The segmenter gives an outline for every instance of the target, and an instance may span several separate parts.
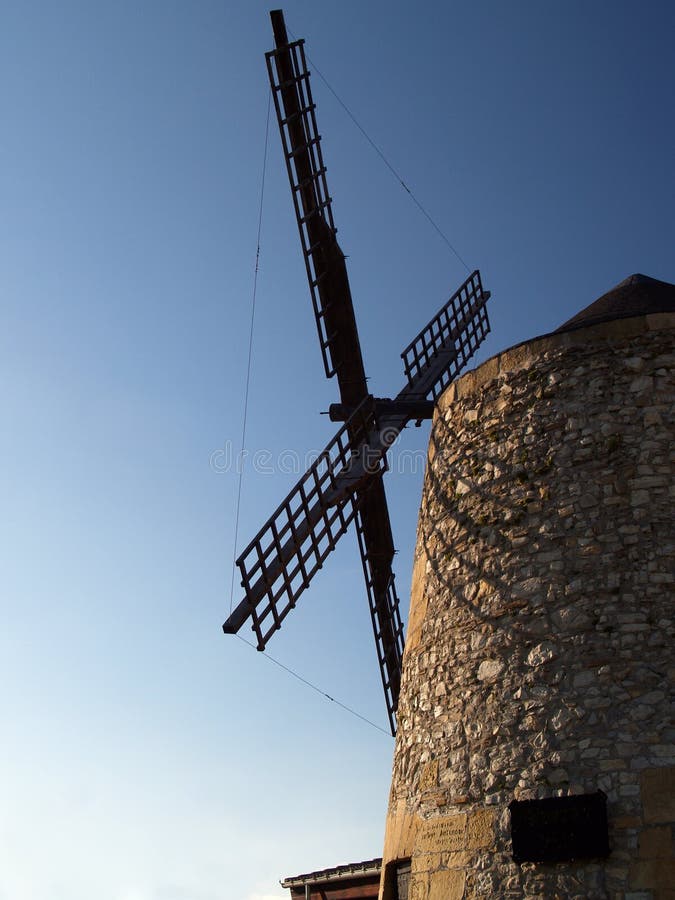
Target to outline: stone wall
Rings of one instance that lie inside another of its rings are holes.
[[[433,426],[418,536],[380,896],[393,898],[392,862],[412,858],[410,900],[456,900],[475,897],[658,900],[675,897],[673,826],[675,819],[675,732],[672,714],[674,661],[673,412],[673,314],[662,314],[614,322],[534,340],[495,357],[451,386],[441,399]],[[552,864],[512,862],[510,801],[594,792],[600,789],[607,795],[610,856]]]

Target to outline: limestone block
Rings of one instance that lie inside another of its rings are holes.
[[[398,800],[390,811],[387,818],[384,850],[383,857],[388,858],[404,858],[412,855],[415,837],[420,823],[419,817],[407,810],[405,800]]]
[[[474,849],[487,848],[494,846],[495,839],[494,818],[494,813],[490,810],[481,810],[469,815],[467,825],[467,849]]]
[[[674,855],[674,849],[671,830],[671,826],[656,826],[658,827],[648,828],[642,831],[639,836],[639,856],[646,859],[655,858],[668,858]]]
[[[438,760],[432,760],[425,764],[420,775],[420,782],[419,786],[421,791],[432,790],[437,787],[438,781]]]
[[[493,681],[497,679],[502,672],[505,664],[502,660],[486,659],[480,663],[478,670],[477,677],[479,681]]]
[[[648,889],[660,891],[673,888],[675,884],[675,859],[651,859],[649,860],[639,860],[632,865],[629,872],[629,887],[636,889]]]
[[[464,894],[465,878],[465,872],[458,870],[447,870],[433,873],[430,880],[430,888],[428,894],[428,900],[462,900]]]
[[[411,872],[413,876],[436,870],[441,867],[441,853],[418,853],[411,859]]]
[[[428,877],[418,875],[411,877],[409,889],[409,900],[428,900],[429,894],[429,886]]]
[[[663,768],[646,769],[641,776],[641,791],[645,822],[651,824],[661,823],[668,824],[675,824],[675,767],[661,767]]]
[[[441,854],[441,865],[436,867],[436,871],[441,868],[454,869],[465,869],[469,867],[472,859],[472,853],[469,851],[460,851]]]

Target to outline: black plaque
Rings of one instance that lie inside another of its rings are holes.
[[[608,856],[609,852],[606,801],[606,796],[601,790],[595,793],[551,798],[540,800],[512,801],[510,805],[513,858],[515,862],[557,862],[576,859]]]

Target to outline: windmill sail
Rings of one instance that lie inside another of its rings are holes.
[[[259,651],[264,649],[348,527],[355,520],[380,670],[391,730],[395,732],[395,714],[399,692],[403,650],[403,628],[392,568],[394,549],[382,479],[386,466],[386,449],[389,445],[374,426],[373,397],[367,397],[278,507],[237,559],[245,595],[223,626],[224,633],[236,633],[250,618]]]
[[[250,617],[256,637],[258,649],[262,650],[297,601],[353,519],[359,502],[359,487],[382,472],[387,464],[382,453],[365,459],[372,422],[371,402],[367,399],[339,431],[235,561],[241,572],[245,598],[233,611],[223,626],[225,633],[236,633]]]
[[[408,383],[397,399],[432,396],[436,400],[451,381],[458,376],[490,331],[486,305],[491,293],[483,290],[480,272],[476,269],[401,354]]]
[[[277,47],[266,55],[267,66],[307,274],[326,376],[333,377],[339,370],[351,372],[352,379],[361,377],[365,388],[365,377],[358,339],[354,342],[353,338],[357,333],[343,256],[337,243],[331,203],[326,180],[326,169],[323,159],[303,41],[288,42],[283,17],[280,11],[271,13]]]
[[[338,244],[323,159],[303,41],[289,43],[282,12],[271,13],[276,49],[265,55],[300,236],[326,376],[337,376],[341,402],[352,410],[360,407],[369,395],[344,256]],[[367,487],[355,490],[354,503],[360,512],[358,533],[380,666],[392,732],[400,677],[402,645],[398,600],[393,585],[393,539],[381,473],[371,474]],[[373,413],[370,424],[372,429],[377,427]]]
[[[359,549],[361,557],[378,660],[390,727],[393,735],[396,727],[396,711],[399,697],[404,645],[404,633],[392,564],[394,551],[389,521],[381,533],[381,540],[378,544],[372,539],[384,513],[388,517],[388,513],[382,477],[373,479],[370,485],[360,492],[355,518]]]
[[[426,397],[437,398],[447,384],[460,372],[490,329],[485,306],[490,293],[483,291],[479,272],[474,272],[402,354],[408,383],[393,401],[376,401],[369,395],[345,262],[337,240],[303,41],[288,42],[282,11],[271,12],[276,49],[265,55],[300,236],[326,376],[337,377],[345,424],[237,559],[245,595],[223,626],[225,633],[235,633],[250,619],[259,650],[263,650],[351,523],[355,522],[380,670],[391,730],[394,735],[403,656],[403,629],[392,567],[394,546],[383,481],[387,451],[406,424],[429,406]]]

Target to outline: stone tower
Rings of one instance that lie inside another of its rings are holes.
[[[459,900],[476,897],[647,900],[675,897],[675,730],[672,716],[674,659],[673,412],[675,286],[635,274],[553,333],[506,350],[452,384],[441,399],[434,420],[419,524],[380,893],[381,900]]]

